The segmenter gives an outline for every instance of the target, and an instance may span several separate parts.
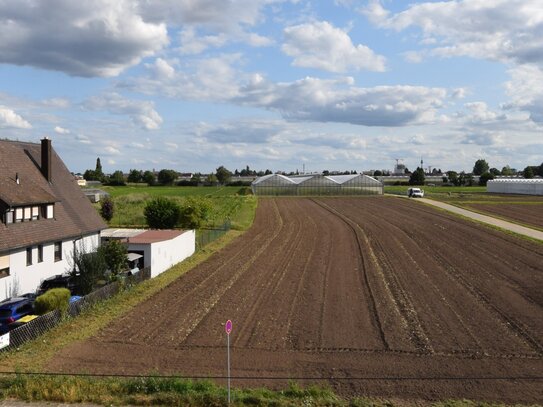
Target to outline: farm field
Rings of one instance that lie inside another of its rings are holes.
[[[49,362],[49,371],[136,374],[176,374],[192,376],[224,376],[226,360],[224,322],[230,318],[234,325],[231,337],[233,386],[283,386],[290,377],[305,383],[327,383],[342,394],[425,399],[463,398],[512,402],[542,402],[543,342],[543,246],[489,229],[411,201],[384,197],[303,199],[295,198],[260,199],[254,226],[241,237],[91,339],[67,347]]]
[[[424,186],[425,197],[450,204],[487,215],[496,217],[533,228],[543,230],[543,196],[499,194],[486,193],[486,187],[446,187],[440,186],[432,187]],[[400,195],[406,195],[408,186],[385,186],[385,193]]]

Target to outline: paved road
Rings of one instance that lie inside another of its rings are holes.
[[[499,219],[484,215],[464,209],[445,203],[425,198],[414,198],[415,201],[435,206],[466,217],[491,225],[510,231],[536,239],[543,240],[543,232]]]

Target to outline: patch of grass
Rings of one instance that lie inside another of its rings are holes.
[[[195,187],[185,186],[150,186],[143,184],[139,185],[121,186],[104,186],[100,188],[109,193],[113,198],[126,195],[139,194],[145,194],[152,197],[161,196],[167,196],[171,197],[176,196],[180,197],[193,196],[229,196],[236,195],[241,188],[238,186],[208,186]]]
[[[63,375],[59,376],[18,374],[10,376],[0,376],[0,399],[16,399],[28,402],[79,403],[92,403],[104,405],[163,405],[212,406],[227,406],[227,392],[225,388],[207,380],[194,380],[172,377],[143,377],[125,378],[103,377],[99,378]],[[417,400],[386,400],[373,398],[357,397],[351,399],[341,398],[329,389],[314,385],[304,388],[292,381],[286,389],[275,391],[261,388],[253,389],[231,389],[231,406],[265,406],[288,407],[300,406],[377,407],[435,406],[440,407],[502,407],[506,404],[478,402],[467,400],[449,400],[438,402],[432,402]]]

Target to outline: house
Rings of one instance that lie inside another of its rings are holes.
[[[75,248],[86,251],[94,250],[100,243],[100,234],[106,225],[81,190],[76,180],[53,149],[50,140],[45,137],[40,144],[14,141],[0,140],[0,300],[29,292],[34,292],[43,280],[49,277],[69,271],[73,266],[72,260]]]
[[[127,245],[129,260],[134,261],[139,260],[138,268],[149,267],[151,271],[151,277],[155,277],[186,258],[192,255],[195,251],[195,230],[156,230],[134,229],[117,229],[111,228],[102,231],[102,241],[105,242],[109,240],[116,239],[120,240]]]

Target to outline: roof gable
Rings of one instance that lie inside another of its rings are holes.
[[[52,171],[50,184],[40,172],[41,158],[41,144],[0,140],[0,197],[8,206],[19,205],[26,205],[50,202],[55,202],[54,209],[54,219],[43,219],[6,225],[0,221],[0,252],[36,244],[82,236],[94,233],[104,229],[106,225],[90,202],[85,196],[75,180],[55,151],[51,148],[51,163]],[[16,172],[19,174],[20,184],[16,184],[14,180]],[[23,191],[19,194],[11,191],[15,186]]]

